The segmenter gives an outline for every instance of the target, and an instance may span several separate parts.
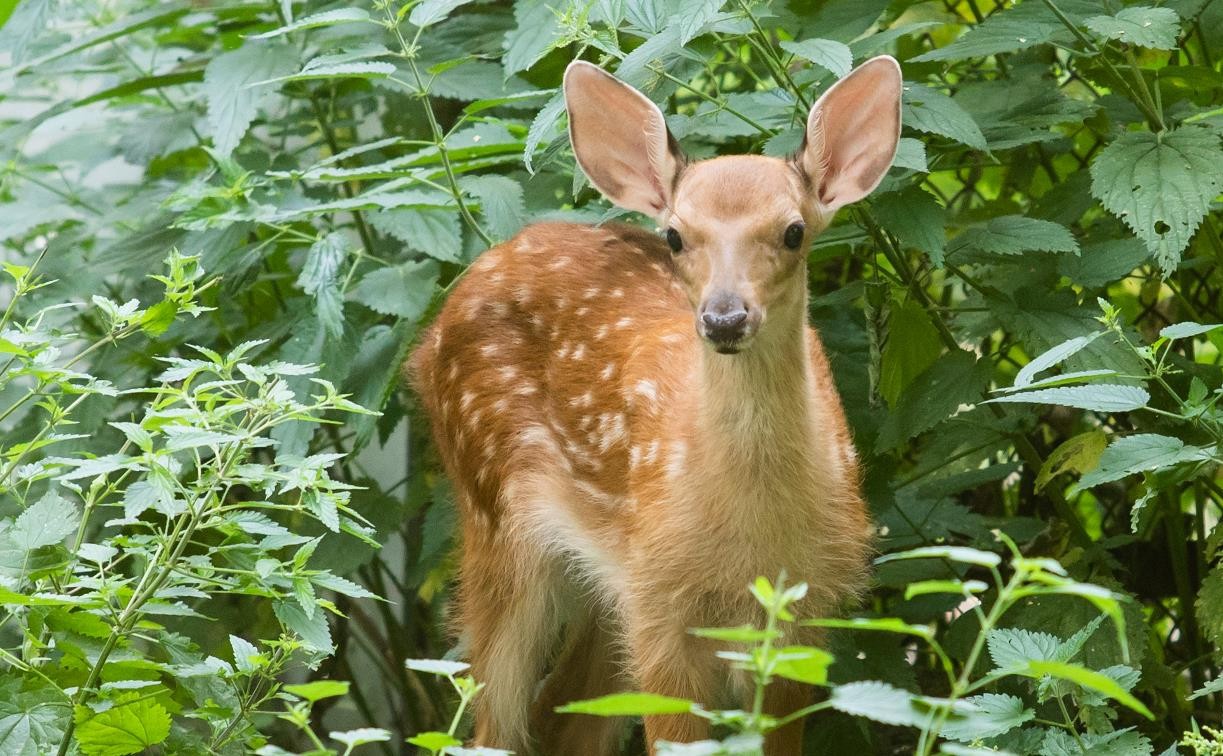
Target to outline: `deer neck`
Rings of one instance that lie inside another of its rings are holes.
[[[799,452],[810,443],[814,398],[809,333],[806,325],[807,293],[804,285],[783,301],[774,304],[769,315],[770,320],[747,350],[735,355],[720,355],[707,348],[701,350],[698,393],[700,407],[696,417],[698,436],[708,440],[711,448],[723,450],[735,455],[779,455],[788,451]]]

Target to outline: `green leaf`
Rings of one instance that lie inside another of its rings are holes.
[[[330,631],[325,612],[316,610],[311,618],[295,603],[279,601],[274,604],[274,613],[286,629],[297,635],[308,649],[323,653],[331,653],[333,649]]]
[[[388,209],[367,215],[367,219],[378,231],[396,238],[403,242],[411,249],[445,262],[460,262],[462,249],[461,221],[457,211],[447,208],[420,207]]]
[[[407,659],[404,663],[406,668],[424,673],[448,677],[461,674],[469,669],[470,665],[464,662],[446,660],[424,659]]]
[[[888,335],[881,357],[880,394],[893,408],[906,388],[939,357],[943,346],[937,330],[930,320],[921,304],[914,300],[909,300],[898,306],[894,306],[888,318]]]
[[[347,695],[351,684],[347,681],[325,680],[317,680],[306,683],[287,685],[283,686],[283,690],[311,702],[316,702],[323,699]]]
[[[1125,706],[1149,719],[1155,719],[1154,715],[1148,708],[1111,678],[1105,675],[1078,665],[1064,662],[1043,660],[1029,660],[1024,675],[1038,678],[1047,675],[1071,682],[1099,693]]]
[[[917,186],[911,186],[900,192],[892,192],[881,195],[872,201],[872,208],[880,225],[898,238],[904,246],[914,248],[928,255],[935,267],[942,267],[946,242],[946,210],[933,195]]]
[[[1180,32],[1179,17],[1173,9],[1164,7],[1132,6],[1121,10],[1113,16],[1100,15],[1091,17],[1085,20],[1084,25],[1093,32],[1103,38],[1147,48],[1166,50],[1175,49]]]
[[[1211,681],[1201,688],[1193,692],[1188,698],[1188,700],[1193,700],[1204,696],[1223,692],[1223,675]],[[1223,601],[1218,602],[1218,609],[1223,611]]]
[[[1134,434],[1116,440],[1105,449],[1100,458],[1099,466],[1083,476],[1076,488],[1084,489],[1120,479],[1131,474],[1168,468],[1178,464],[1202,462],[1212,458],[1213,449],[1187,445],[1178,438],[1154,434]]]
[[[838,78],[845,76],[851,70],[853,62],[853,55],[848,46],[843,43],[826,39],[810,39],[801,41],[780,41],[780,47],[788,52],[822,67]]]
[[[893,725],[922,726],[931,717],[917,706],[915,697],[908,692],[879,681],[861,681],[838,686],[833,689],[829,701],[833,708],[852,715],[865,717],[878,722]]]
[[[428,306],[439,274],[437,264],[432,261],[415,261],[396,266],[388,266],[370,272],[358,283],[353,292],[353,299],[379,313],[394,315],[412,320],[419,318]]]
[[[946,738],[968,742],[997,736],[1007,732],[1035,718],[1035,712],[1031,709],[1026,708],[1022,700],[1012,695],[988,693],[969,697],[962,700],[954,712],[960,716],[949,720],[943,727],[940,734]]]
[[[1164,338],[1171,340],[1194,337],[1210,332],[1223,326],[1223,324],[1201,324],[1193,322],[1181,322],[1167,326],[1160,330],[1159,335]]]
[[[593,699],[575,702],[558,707],[556,711],[560,713],[583,714],[602,716],[642,716],[685,713],[689,712],[694,704],[690,701],[684,699],[648,693],[617,693]]]
[[[425,732],[413,736],[407,739],[407,743],[424,748],[434,753],[439,751],[444,748],[463,745],[461,741],[446,733],[440,732]]]
[[[1060,445],[1047,457],[1038,474],[1035,485],[1038,490],[1043,489],[1055,476],[1069,472],[1076,472],[1081,474],[1098,466],[1100,458],[1108,443],[1106,434],[1101,429],[1094,429],[1073,437]]]
[[[1062,252],[1078,252],[1079,246],[1067,227],[1048,221],[1014,215],[993,217],[983,225],[968,228],[950,242],[948,255],[967,249],[977,250],[989,254],[1016,255],[1029,251]]]
[[[296,283],[308,294],[315,295],[319,289],[334,282],[341,266],[347,257],[351,246],[345,234],[341,232],[331,232],[317,240],[310,247]]]
[[[925,144],[919,140],[903,136],[899,141],[893,161],[892,167],[917,171],[925,173],[929,172]]]
[[[390,741],[392,736],[390,731],[380,728],[360,728],[342,732],[330,732],[329,737],[352,748],[365,744]]]
[[[1215,648],[1223,648],[1223,565],[1216,565],[1206,576],[1202,581],[1195,603],[1196,615],[1204,635],[1213,643]]]
[[[1154,749],[1150,741],[1131,727],[1102,733],[1083,732],[1076,736],[1067,731],[1050,728],[1046,730],[1044,738],[1039,744],[1039,753],[1043,756],[1081,756],[1085,753],[1091,756],[1148,756],[1154,753]],[[1179,752],[1174,744],[1169,751],[1163,751],[1159,756],[1176,756]]]
[[[270,31],[250,37],[252,39],[265,39],[277,37],[296,31],[354,23],[362,23],[377,24],[378,22],[371,18],[366,10],[350,7],[336,9],[322,12],[303,17],[291,23]]]
[[[967,547],[953,546],[930,546],[916,548],[884,555],[875,559],[876,565],[893,561],[932,558],[945,559],[956,562],[987,567],[995,567],[1001,563],[1001,557],[995,553]]]
[[[1013,628],[999,628],[989,631],[987,638],[987,645],[995,670],[1010,671],[1025,668],[1031,660],[1056,660],[1061,641],[1056,636],[1045,633]]]
[[[983,403],[1028,403],[1051,404],[1107,413],[1132,411],[1145,407],[1150,399],[1148,392],[1141,387],[1113,384],[1094,384],[1090,386],[1074,386],[1049,388],[1010,394],[993,398]]]
[[[1181,254],[1190,241],[1213,200],[1223,188],[1223,155],[1218,135],[1204,129],[1184,127],[1159,134],[1143,131],[1126,132],[1099,153],[1091,165],[1092,192],[1110,212],[1119,217],[1145,244],[1163,270],[1170,272],[1178,266]]]
[[[981,151],[987,150],[986,140],[971,115],[949,96],[921,84],[906,81],[904,87],[902,118],[903,124],[923,132],[941,135]]]
[[[775,674],[784,678],[812,685],[825,685],[827,681],[827,670],[834,660],[833,655],[819,648],[799,646],[788,646],[777,650],[777,660],[774,670]]]
[[[963,60],[1022,50],[1051,42],[1071,43],[1074,39],[1071,34],[1043,2],[1031,3],[1019,3],[990,14],[982,23],[974,25],[952,43],[915,57],[912,62]],[[1100,5],[1092,0],[1058,0],[1058,8],[1074,22],[1084,15],[1099,13]]]
[[[915,378],[881,426],[876,444],[878,451],[894,448],[911,438],[930,429],[955,412],[962,405],[977,401],[988,382],[992,368],[990,360],[979,360],[973,355],[961,349],[942,356],[928,368]]]
[[[6,675],[0,677],[0,752],[8,756],[41,756],[55,751],[61,743],[72,712],[68,699],[63,693],[49,685],[20,679]]]
[[[880,632],[915,636],[929,640],[935,636],[933,630],[927,626],[911,624],[892,617],[882,618],[824,619],[819,619],[803,621],[802,624],[808,626]],[[953,590],[954,593],[961,593],[961,590]]]
[[[1076,337],[1065,341],[1039,355],[1033,359],[1017,374],[1013,384],[1013,388],[1022,388],[1031,385],[1037,374],[1062,362],[1081,351],[1095,340],[1103,332],[1099,332],[1088,336]]]
[[[523,189],[519,182],[506,176],[495,175],[468,176],[460,181],[461,188],[480,202],[482,215],[486,223],[488,230],[495,240],[502,241],[511,237],[522,227],[524,212]]]
[[[424,0],[413,7],[408,17],[409,22],[418,27],[426,27],[437,23],[445,19],[457,8],[472,1],[470,0]]]
[[[142,694],[133,692],[119,696],[112,708],[95,715],[86,707],[77,707],[76,739],[84,756],[124,756],[141,752],[146,748],[163,742],[170,733],[171,716],[162,705],[152,698],[142,698]]]
[[[727,642],[756,644],[767,639],[776,639],[781,637],[780,631],[769,631],[753,627],[749,625],[744,625],[739,627],[719,628],[698,628],[690,631],[694,636]]]
[[[376,61],[354,62],[334,62],[331,56],[321,56],[306,63],[299,72],[259,80],[249,85],[254,88],[277,83],[326,79],[358,78],[363,79],[381,79],[396,73],[397,69],[392,63]]]
[[[517,26],[507,33],[505,39],[506,51],[502,61],[506,76],[528,69],[551,50],[557,44],[560,31],[558,20],[559,8],[553,6],[554,0],[520,0],[514,4],[514,18]]]
[[[51,490],[17,517],[8,533],[9,539],[18,547],[29,552],[37,548],[61,543],[67,536],[76,532],[80,518],[80,514],[76,506],[59,495],[57,491]]]
[[[217,55],[205,68],[203,92],[207,102],[207,115],[205,134],[212,137],[215,150],[221,157],[227,157],[233,152],[254,119],[262,102],[273,93],[271,89],[249,85],[281,76],[291,72],[296,64],[290,48],[265,42],[248,41],[240,48]]]

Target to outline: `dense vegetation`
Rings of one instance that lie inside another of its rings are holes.
[[[738,645],[760,685],[781,674],[830,688],[810,714],[809,753],[1088,753],[1223,752],[1223,536],[1220,479],[1223,250],[1215,201],[1223,185],[1223,3],[1206,0],[1033,0],[995,6],[991,0],[552,0],[482,1],[0,0],[0,387],[0,754],[379,752],[454,749],[475,684],[442,658],[454,642],[445,625],[456,513],[397,367],[461,270],[489,245],[542,217],[600,222],[615,215],[575,170],[557,87],[565,63],[578,56],[597,62],[654,97],[689,155],[794,150],[810,103],[858,60],[890,51],[905,69],[904,134],[893,171],[869,200],[846,211],[810,250],[811,314],[824,336],[859,447],[881,555],[871,596],[825,650],[773,648],[768,631],[707,631]],[[750,752],[771,723],[758,712],[701,712],[740,734],[684,753]],[[575,710],[635,712],[690,704],[636,697],[575,706]],[[773,627],[802,589],[754,585]]]

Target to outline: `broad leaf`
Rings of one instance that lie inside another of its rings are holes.
[[[1078,488],[1088,488],[1117,480],[1134,473],[1164,469],[1178,464],[1202,462],[1212,458],[1213,449],[1187,445],[1178,438],[1156,434],[1136,434],[1117,439],[1105,449],[1100,458],[1099,466],[1084,475],[1078,484]]]
[[[1009,215],[992,218],[984,224],[967,229],[949,243],[948,255],[967,248],[989,254],[1016,255],[1029,251],[1062,252],[1078,252],[1078,244],[1068,229],[1054,222],[1019,216]]]
[[[902,118],[904,125],[925,132],[944,136],[978,150],[986,151],[987,145],[984,136],[971,116],[948,95],[918,83],[905,82],[904,89]]]
[[[1085,27],[1103,38],[1137,46],[1165,50],[1175,49],[1180,32],[1179,17],[1173,9],[1164,7],[1132,6],[1124,8],[1112,16],[1094,16],[1085,20]]]
[[[523,189],[519,182],[505,176],[489,175],[467,177],[462,180],[460,185],[464,191],[477,198],[481,206],[481,213],[492,236],[499,241],[507,239],[515,234],[523,226],[524,216]]]
[[[353,23],[377,23],[365,9],[350,7],[321,12],[303,17],[291,23],[268,32],[252,36],[251,39],[266,39],[280,36],[297,31]]]
[[[1030,385],[1039,373],[1062,362],[1081,351],[1102,333],[1097,333],[1087,336],[1077,337],[1067,340],[1039,355],[1021,369],[1014,380],[1013,387],[1020,388]]]
[[[915,697],[908,692],[878,681],[865,681],[845,684],[834,688],[829,700],[834,709],[853,715],[865,717],[881,723],[893,725],[922,726],[931,716],[917,705]]]
[[[601,716],[644,716],[666,714],[688,713],[692,708],[694,703],[683,699],[647,693],[618,693],[583,701],[574,702],[558,707],[557,711],[561,713],[582,714]]]
[[[393,236],[404,243],[411,249],[426,254],[435,259],[448,262],[459,262],[462,249],[461,220],[456,210],[448,208],[406,207],[384,210],[368,215],[367,220],[380,232]]]
[[[1210,203],[1223,189],[1223,154],[1217,134],[1200,128],[1184,127],[1159,134],[1143,131],[1126,132],[1100,152],[1091,165],[1092,192],[1108,210],[1125,222],[1146,245],[1166,273],[1176,270],[1181,255],[1208,210]]]
[[[1203,634],[1213,643],[1216,648],[1223,648],[1223,565],[1216,565],[1203,580],[1195,603],[1196,615]]]
[[[801,41],[784,41],[779,44],[781,48],[797,56],[820,66],[839,78],[848,74],[852,67],[853,61],[853,55],[848,46],[843,43],[826,39],[810,39]]]
[[[218,54],[205,69],[203,90],[208,105],[207,134],[212,137],[215,150],[222,156],[230,155],[244,135],[257,113],[259,105],[274,92],[270,87],[250,85],[286,75],[294,69],[296,61],[287,47],[264,42],[249,41],[235,50]]]
[[[987,645],[995,669],[1009,671],[1025,668],[1031,660],[1056,660],[1061,642],[1057,637],[1044,633],[1012,628],[998,628],[990,631],[987,637]]]
[[[956,710],[959,717],[949,720],[943,727],[940,734],[950,739],[970,742],[984,738],[994,737],[1010,731],[1035,718],[1035,712],[1031,709],[1026,708],[1022,700],[1012,695],[990,693],[969,697],[963,700]]]
[[[457,8],[472,1],[470,0],[425,0],[413,6],[408,18],[409,22],[418,27],[426,27],[437,23],[443,20]]]
[[[1015,393],[991,399],[984,403],[1031,403],[1050,404],[1108,413],[1132,411],[1145,407],[1150,398],[1149,393],[1140,387],[1112,384],[1095,384],[1090,386],[1075,386],[1048,388]]]
[[[413,320],[423,314],[430,300],[438,275],[437,264],[428,260],[381,268],[368,273],[354,289],[353,298],[362,304],[380,313],[394,315]]]
[[[94,715],[85,707],[78,708],[75,736],[83,754],[87,756],[122,756],[138,753],[165,740],[170,731],[171,718],[166,709],[154,699],[142,698],[141,694],[133,692],[120,696],[113,707]]]
[[[31,551],[37,548],[60,543],[69,535],[76,532],[80,516],[78,508],[53,490],[47,493],[35,503],[22,512],[16,519],[8,532],[8,537],[15,545],[24,550]]]
[[[927,254],[936,267],[942,267],[946,240],[945,230],[947,211],[932,194],[914,186],[899,192],[882,194],[872,201],[872,207],[877,219],[882,227],[897,237],[904,246],[914,248]]]

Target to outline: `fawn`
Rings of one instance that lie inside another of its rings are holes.
[[[731,155],[689,163],[651,100],[590,63],[573,62],[563,78],[570,134],[577,161],[594,186],[619,207],[650,215],[666,232],[661,236],[628,225],[537,224],[484,253],[458,285],[409,362],[407,371],[431,421],[433,436],[461,507],[462,549],[457,611],[475,677],[487,684],[474,708],[476,745],[577,756],[615,753],[620,733],[617,721],[552,714],[554,705],[634,687],[711,704],[747,695],[747,684],[715,657],[716,643],[690,635],[689,628],[759,621],[761,612],[745,587],[758,575],[787,574],[811,585],[802,609],[808,616],[832,613],[865,585],[870,537],[850,436],[819,338],[807,322],[806,250],[838,208],[869,195],[891,165],[899,139],[901,78],[896,60],[884,55],[868,61],[831,87],[810,110],[803,144],[791,159]],[[650,753],[658,740],[686,742],[709,736],[705,720],[686,714],[645,718]],[[780,680],[768,688],[766,710],[780,716],[808,704],[810,688]],[[801,721],[768,736],[769,754],[799,753]]]

